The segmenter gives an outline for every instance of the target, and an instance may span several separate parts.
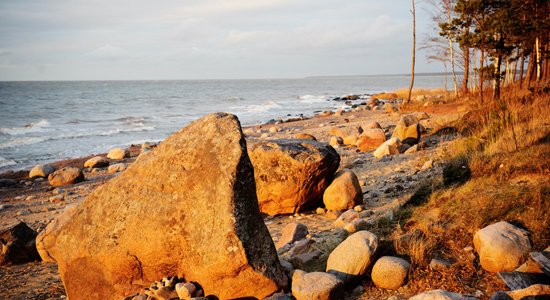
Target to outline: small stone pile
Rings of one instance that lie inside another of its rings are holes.
[[[124,300],[172,300],[179,299],[183,300],[194,299],[204,299],[204,292],[200,285],[192,282],[187,282],[183,279],[176,276],[168,276],[170,277],[165,277],[160,280],[153,283],[148,287],[143,289],[138,293],[124,298]]]

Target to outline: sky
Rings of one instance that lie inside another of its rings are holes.
[[[160,0],[2,0],[0,4],[0,80],[107,80],[292,78],[312,76],[395,74],[410,73],[411,64],[412,28],[411,2],[407,0],[188,0],[180,1]],[[427,11],[420,2],[417,6],[417,40],[419,44],[430,34],[432,25]],[[436,72],[442,70],[441,64],[426,61],[427,52],[418,51],[416,68],[418,72]]]

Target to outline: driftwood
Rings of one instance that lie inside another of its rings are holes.
[[[532,261],[536,263],[544,273],[543,274],[537,273],[511,272],[503,272],[497,273],[500,277],[511,290],[523,289],[535,284],[545,284],[550,285],[550,260],[547,256],[548,252],[540,253],[542,252],[531,252],[530,255]]]

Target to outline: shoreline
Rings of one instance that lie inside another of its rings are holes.
[[[451,139],[428,135],[422,138],[428,147],[414,154],[400,154],[380,159],[373,157],[372,152],[361,152],[354,146],[340,146],[336,148],[341,160],[339,170],[345,168],[354,171],[359,179],[364,198],[364,208],[373,227],[378,225],[377,220],[393,217],[400,207],[406,203],[420,183],[440,174],[442,170],[442,150]],[[65,208],[80,203],[95,189],[117,175],[107,173],[107,167],[85,170],[86,181],[59,188],[50,186],[47,179],[27,179],[28,171],[21,171],[1,174],[0,178],[15,179],[16,183],[13,187],[3,188],[0,199],[0,225],[4,226],[10,220],[21,220],[39,233],[53,219],[61,214]],[[267,123],[241,128],[247,140],[262,140],[295,138],[299,134],[311,134],[319,141],[328,143],[331,137],[330,130],[336,128],[351,128],[364,125],[374,121],[379,122],[388,137],[401,115],[413,112],[387,112],[383,110],[367,110],[359,106],[348,112],[339,112],[289,122]],[[0,292],[10,296],[19,296],[23,299],[63,297],[64,290],[54,263],[30,262],[25,264],[0,267]],[[281,238],[283,226],[291,222],[297,221],[306,225],[313,239],[321,240],[329,238],[339,231],[333,227],[335,216],[329,213],[321,214],[312,209],[292,215],[264,216],[264,220],[275,243]],[[82,168],[84,161],[98,155],[88,155],[77,159],[61,160],[51,163],[57,167],[72,166]],[[365,293],[374,298],[384,299],[393,294],[367,286]],[[137,144],[130,149],[130,156],[122,161],[128,165],[134,162],[141,149]],[[433,128],[433,120],[446,113],[444,108],[423,122],[427,128]],[[434,166],[427,170],[423,169],[429,159]],[[15,286],[11,283],[16,277],[20,283]],[[348,299],[357,299],[350,294]]]

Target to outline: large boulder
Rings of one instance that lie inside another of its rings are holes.
[[[479,255],[481,267],[490,272],[508,272],[513,270],[520,266],[522,258],[530,252],[531,246],[528,235],[528,232],[504,221],[502,221],[488,226],[476,232],[473,240],[475,248]]]
[[[41,250],[56,261],[68,296],[71,300],[86,299],[121,299],[138,291],[152,282],[166,276],[173,276],[200,283],[205,293],[215,295],[221,299],[245,297],[263,298],[286,286],[287,279],[282,270],[271,238],[258,209],[252,165],[247,155],[246,144],[238,119],[234,115],[219,113],[206,116],[175,133],[125,171],[92,192],[72,213],[72,218],[40,237]]]
[[[351,170],[345,169],[336,173],[334,179],[325,191],[323,195],[323,201],[327,209],[333,211],[350,209],[363,202],[362,191],[357,176]]]
[[[296,300],[329,300],[342,299],[344,295],[344,286],[342,282],[333,275],[322,272],[315,272],[307,273],[301,270],[297,270],[293,272],[292,281],[292,293]]]
[[[254,168],[254,173],[260,210],[268,215],[287,214],[292,214],[304,209],[318,206],[321,201],[323,193],[339,165],[340,158],[336,150],[328,144],[310,140],[270,140],[268,141],[258,141],[249,143],[248,152]]]
[[[18,221],[12,221],[7,225],[0,229],[0,266],[3,265],[13,263],[22,263],[38,259],[39,257],[35,244],[35,240],[37,235],[36,231],[30,228],[26,223]]]
[[[410,263],[405,260],[401,258],[388,256],[384,256],[377,260],[373,267],[371,274],[372,281],[377,287],[386,289],[390,289],[394,290],[399,288],[404,285],[410,267]]]
[[[367,269],[373,261],[373,257],[378,248],[378,237],[369,231],[363,230],[365,231],[358,231],[347,238],[331,252],[328,258],[326,272],[333,274],[345,283],[349,283],[366,273]]]
[[[33,167],[29,173],[29,178],[40,177],[49,177],[47,176],[55,171],[55,168],[52,166],[48,164],[43,164],[45,165],[37,165]]]
[[[81,169],[74,167],[67,167],[57,170],[49,175],[48,178],[50,185],[55,186],[63,186],[72,184],[84,181],[85,177]]]

